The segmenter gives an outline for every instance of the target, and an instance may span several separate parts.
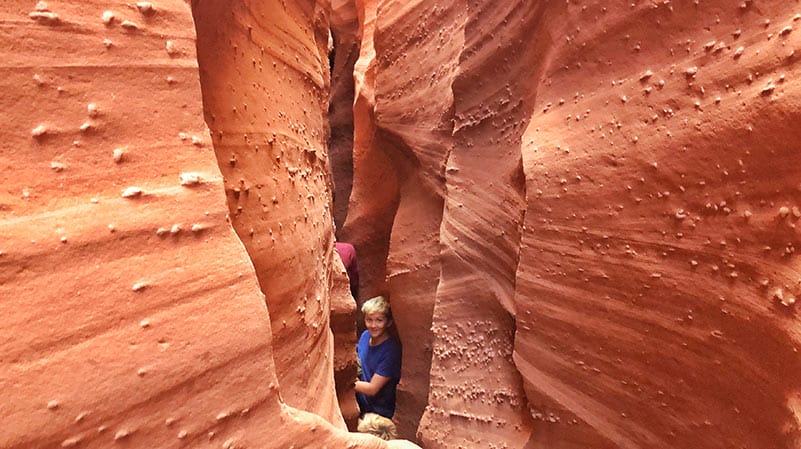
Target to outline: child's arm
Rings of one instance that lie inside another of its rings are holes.
[[[355,387],[355,391],[366,395],[371,397],[376,395],[385,385],[387,385],[391,378],[387,377],[377,374],[373,374],[370,382],[360,381],[356,381]]]

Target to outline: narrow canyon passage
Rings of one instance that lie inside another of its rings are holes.
[[[335,47],[329,104],[315,100],[330,113],[328,147],[334,187],[333,215],[338,239],[355,243],[364,273],[360,299],[387,293],[395,307],[398,327],[406,347],[397,421],[401,434],[427,447],[556,446],[638,447],[698,443],[694,422],[757,444],[796,438],[795,386],[766,378],[762,369],[783,360],[795,367],[797,330],[791,320],[766,335],[752,326],[751,300],[734,301],[749,318],[737,318],[727,306],[719,309],[732,323],[715,318],[708,298],[721,298],[715,289],[697,295],[679,285],[693,281],[680,270],[670,275],[671,255],[683,250],[692,268],[707,260],[714,275],[726,266],[728,279],[757,278],[760,271],[747,259],[735,261],[728,239],[742,244],[744,237],[716,237],[698,206],[731,211],[743,193],[713,202],[710,186],[732,182],[703,176],[697,199],[675,200],[693,190],[686,158],[667,149],[695,147],[706,154],[696,161],[697,167],[717,168],[713,145],[698,148],[694,132],[727,128],[697,100],[716,90],[743,95],[714,76],[704,79],[697,66],[708,65],[711,73],[726,52],[743,62],[741,46],[701,36],[727,33],[743,44],[763,37],[785,48],[795,36],[786,30],[776,39],[753,24],[770,24],[760,8],[686,7],[639,5],[612,13],[599,4],[512,3],[501,9],[453,1],[437,5],[410,2],[333,2],[329,23]],[[775,432],[751,432],[713,419],[741,422],[750,394],[733,394],[727,382],[746,378],[779,388],[759,395],[765,423],[772,422]],[[683,366],[712,373],[728,359],[732,375],[715,384],[681,376],[655,360],[648,349],[663,343],[688,351]],[[704,406],[659,399],[659,407],[690,416],[687,422],[665,421],[659,408],[640,400],[641,394],[673,395],[675,381],[685,393],[705,396]],[[664,52],[635,25],[641,21],[669,29],[670,43]],[[669,306],[638,313],[639,298],[671,298]],[[740,344],[724,354],[715,352],[708,336]],[[766,158],[755,164],[753,178],[738,177],[739,186],[762,179]],[[638,185],[648,184],[650,170],[655,170],[659,190],[633,194]],[[585,323],[581,307],[617,318]],[[637,265],[621,280],[612,276],[633,258],[653,268]],[[675,327],[701,319],[706,330],[689,331]],[[683,240],[677,244],[655,241],[650,231]],[[616,42],[608,48],[593,48],[597,35]],[[650,209],[639,207],[644,195],[662,200]],[[727,28],[717,21],[723,13],[738,25]],[[772,21],[792,21],[792,14],[776,12]],[[789,131],[787,120],[772,122],[782,134]],[[675,229],[677,223],[701,232],[691,239],[688,230]],[[740,205],[748,215],[752,223],[757,207]],[[706,239],[719,248],[697,250]],[[702,444],[715,448],[714,437],[704,436]],[[778,300],[779,313],[793,303]],[[773,200],[760,199],[765,214]],[[781,231],[769,238],[796,238]],[[718,31],[708,30],[708,21],[721,25]],[[623,232],[616,247],[608,239]],[[637,360],[621,368],[616,360]],[[774,92],[754,96],[757,103]],[[632,393],[617,388],[634,384]],[[771,349],[762,354],[752,344]],[[629,300],[636,307],[622,311]]]
[[[1,71],[0,214],[0,387],[1,449],[144,447],[179,448],[626,448],[801,448],[801,322],[799,318],[801,221],[801,2],[770,0],[672,2],[668,1],[264,0],[45,1],[11,0],[0,12]],[[395,422],[402,440],[387,442],[351,431],[358,412],[353,395],[357,307],[333,244],[339,239],[356,245],[361,281],[357,303],[380,293],[390,298],[404,351]]]

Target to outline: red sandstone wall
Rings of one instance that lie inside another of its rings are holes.
[[[319,36],[307,25],[323,19],[313,2],[301,2],[285,6],[278,2],[229,4],[209,1],[196,4],[194,12],[198,31],[198,57],[206,114],[224,179],[232,223],[251,257],[269,308],[273,332],[277,373],[284,400],[290,405],[315,413],[340,426],[344,426],[333,392],[333,361],[329,354],[333,342],[329,325],[331,269],[333,232],[328,189],[325,116],[328,89],[327,34]],[[277,30],[296,36],[292,41],[269,38]]]
[[[537,89],[538,106],[523,137],[527,198],[526,220],[515,300],[518,322],[514,356],[540,423],[535,429],[537,447],[759,447],[800,448],[801,326],[791,298],[799,294],[798,219],[800,147],[798,61],[799,2],[748,1],[742,2],[585,3],[547,11],[536,36],[554,36],[550,53],[543,59]]]
[[[375,49],[373,43],[376,15],[377,1],[357,1],[357,10],[361,26],[361,36],[360,53],[354,69],[355,95],[353,110],[354,136],[353,157],[353,183],[348,205],[347,220],[338,234],[341,240],[352,243],[356,248],[359,261],[360,287],[360,302],[377,295],[386,293],[386,267],[392,223],[398,202],[398,182],[396,172],[379,136],[375,121]],[[348,177],[338,172],[333,176],[338,179]]]
[[[354,185],[342,238],[355,242],[365,274],[364,295],[390,292],[405,348],[398,422],[408,437],[425,405],[419,436],[427,447],[636,448],[800,447],[798,294],[798,82],[798,3],[773,1],[715,2],[600,2],[426,3],[358,1],[363,37],[356,71]],[[146,447],[401,447],[345,432],[334,394],[334,373],[348,369],[347,340],[335,340],[329,330],[329,310],[339,310],[336,331],[349,311],[340,265],[333,258],[327,148],[327,5],[308,1],[244,2],[194,1],[206,118],[213,133],[214,153],[203,120],[192,22],[188,3],[168,0],[134,5],[115,2],[10,2],[0,15],[4,67],[0,155],[4,175],[0,197],[0,312],[5,317],[0,355],[1,448],[97,447],[124,444]]]
[[[412,447],[345,432],[334,394],[334,345],[327,317],[348,292],[341,265],[332,256],[333,229],[329,212],[325,123],[327,71],[321,40],[327,9],[312,2],[235,3],[198,0],[193,3],[202,51],[200,55],[206,117],[214,133],[212,140],[204,123],[191,11],[188,2],[166,0],[148,3],[54,1],[38,3],[11,1],[0,14],[3,69],[0,159],[4,171],[0,201],[0,312],[4,318],[0,358],[1,448],[212,447],[237,448]],[[268,21],[279,20],[290,39],[277,39]]]
[[[428,447],[484,446],[488,444],[512,444],[527,437],[530,426],[521,379],[512,361],[514,322],[502,305],[511,306],[523,204],[523,183],[521,158],[508,157],[510,149],[484,129],[477,138],[494,141],[475,146],[465,143],[477,137],[467,128],[454,138],[454,110],[469,110],[472,102],[495,94],[495,86],[487,85],[488,93],[471,96],[470,79],[461,83],[463,91],[455,90],[466,34],[480,42],[479,11],[468,10],[465,5],[454,1],[450,6],[420,2],[381,2],[375,30],[374,103],[372,120],[361,128],[357,118],[353,199],[359,200],[359,191],[374,192],[372,185],[388,178],[371,176],[372,161],[381,160],[393,169],[393,182],[398,182],[397,208],[386,213],[388,201],[375,197],[372,203],[353,201],[348,219],[359,214],[393,219],[387,265],[388,287],[404,346],[404,376],[399,392],[399,425],[405,436],[411,435],[425,407],[429,406],[419,435]],[[498,122],[523,117],[523,112],[504,112]],[[359,236],[362,231],[355,221],[345,229]],[[498,213],[501,205],[513,206],[506,218]],[[370,146],[359,146],[361,135],[370,135]],[[506,58],[515,56],[519,46],[508,46]],[[522,133],[524,127],[519,124],[509,134]],[[511,93],[524,95],[527,84]],[[481,239],[487,233],[497,234],[497,238]],[[484,218],[473,215],[486,210]],[[518,75],[510,71],[500,76]]]
[[[390,160],[398,181],[398,203],[389,242],[387,266],[387,287],[394,309],[395,320],[405,346],[403,354],[404,378],[398,390],[398,429],[405,435],[413,435],[427,403],[433,349],[432,345],[431,320],[438,277],[441,269],[439,236],[445,193],[444,177],[445,163],[450,147],[452,97],[449,88],[455,72],[454,53],[458,46],[450,47],[451,51],[435,52],[430,49],[442,42],[442,35],[429,31],[446,29],[454,18],[451,10],[433,14],[420,2],[385,2],[380,5],[374,38],[376,52],[375,71],[375,121],[380,148]],[[419,83],[420,67],[437,68],[436,73]]]
[[[797,53],[798,2],[521,2],[501,6],[488,2],[378,2],[374,44],[368,113],[356,119],[353,196],[346,229],[355,241],[385,241],[373,255],[366,244],[360,258],[388,256],[386,274],[395,309],[415,319],[399,323],[402,338],[415,355],[404,354],[405,370],[418,370],[425,357],[425,340],[433,343],[427,410],[418,431],[426,447],[729,447],[733,441],[745,447],[799,447],[799,325],[794,304],[800,271],[795,257],[798,200]],[[426,230],[439,220],[440,255],[436,257]],[[407,375],[405,387],[420,393],[419,375]],[[356,217],[366,217],[384,227],[359,226]],[[419,269],[418,260],[439,268]],[[400,401],[406,416],[415,409]],[[430,315],[434,336],[426,333]],[[390,188],[375,194],[382,182]]]

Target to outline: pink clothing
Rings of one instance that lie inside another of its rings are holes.
[[[343,262],[349,277],[351,294],[356,300],[358,297],[358,273],[355,247],[351,244],[343,242],[335,242],[335,249]]]

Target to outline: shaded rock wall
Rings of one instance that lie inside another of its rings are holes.
[[[511,2],[380,2],[356,1],[361,40],[355,69],[353,185],[340,236],[356,245],[364,274],[362,297],[389,293],[405,349],[397,421],[404,436],[416,434],[426,447],[629,448],[799,447],[801,417],[797,260],[799,203],[798,2]],[[347,379],[352,366],[351,306],[341,268],[334,255],[328,152],[328,10],[346,31],[353,23],[353,4],[306,1],[242,2],[194,0],[198,56],[188,2],[164,1],[152,3],[11,1],[1,14],[3,62],[0,222],[0,312],[5,318],[0,347],[2,448],[99,447],[125,443],[145,447],[407,447],[345,432],[334,379]],[[348,113],[336,120],[346,149]]]
[[[377,1],[357,1],[357,11],[361,26],[361,40],[359,54],[354,70],[355,94],[353,110],[354,132],[353,162],[354,180],[348,206],[347,221],[339,232],[340,239],[354,244],[359,258],[360,296],[361,302],[374,296],[387,293],[386,282],[386,264],[391,230],[399,199],[399,181],[388,150],[379,136],[375,121],[375,50],[373,39],[376,21]],[[348,176],[336,173],[336,179]]]
[[[551,41],[546,38],[529,40],[530,30],[538,28],[546,6],[536,2],[514,2],[503,6],[466,4],[465,44],[459,59],[459,73],[452,86],[455,102],[454,125],[454,145],[446,169],[448,196],[440,239],[443,246],[443,269],[437,294],[434,318],[435,352],[432,373],[436,372],[441,384],[431,390],[426,418],[421,430],[430,447],[452,447],[459,445],[494,447],[523,447],[531,431],[531,423],[521,379],[512,360],[515,326],[513,301],[525,197],[524,181],[520,153],[521,137],[534,106],[533,85],[539,75],[535,61],[543,57]]]
[[[359,191],[374,192],[373,184],[388,178],[370,176],[370,165],[362,161],[381,159],[391,166],[399,184],[388,251],[387,280],[399,330],[404,344],[404,378],[399,388],[398,421],[403,435],[410,437],[427,404],[429,409],[419,435],[429,447],[454,447],[458,445],[514,444],[514,439],[527,438],[529,423],[522,383],[511,358],[515,323],[503,306],[511,307],[523,205],[523,182],[521,157],[510,157],[508,142],[518,139],[524,128],[522,120],[531,109],[526,78],[516,87],[506,83],[508,108],[489,129],[469,130],[473,106],[497,94],[497,85],[487,82],[485,93],[478,92],[469,76],[458,81],[457,71],[474,63],[476,72],[486,62],[483,57],[519,58],[520,46],[510,45],[500,55],[476,50],[484,40],[479,19],[484,12],[457,1],[449,6],[410,2],[384,2],[379,5],[375,32],[374,97],[371,120],[363,129],[357,119],[354,179],[354,199]],[[389,202],[378,199],[368,207],[353,201],[345,232],[366,233],[350,218],[360,214],[386,218],[381,209]],[[516,119],[515,125],[503,130],[503,139],[497,139],[498,125]],[[371,135],[369,147],[359,147],[360,135]],[[462,130],[455,133],[455,111],[459,111]],[[478,60],[464,56],[464,48],[480,56]],[[501,79],[520,73],[498,70]],[[501,206],[511,209],[505,218],[498,213]],[[489,167],[486,160],[501,160]],[[501,9],[498,21],[509,11]],[[474,215],[481,210],[487,211],[483,217]],[[480,236],[492,233],[491,240]]]
[[[390,240],[387,264],[387,287],[394,309],[394,315],[404,346],[403,357],[404,379],[398,389],[398,425],[403,435],[413,435],[427,403],[432,354],[431,319],[439,274],[441,269],[439,235],[445,197],[444,170],[451,143],[450,139],[453,102],[449,87],[455,71],[454,62],[459,45],[450,46],[448,51],[434,52],[432,47],[443,44],[442,31],[454,22],[453,11],[438,11],[436,7],[422,2],[383,2],[380,6],[374,37],[376,50],[375,75],[375,119],[379,144],[389,156],[398,178],[399,197]],[[437,68],[436,74],[422,76],[418,67]]]
[[[330,59],[333,63],[331,69],[331,84],[328,117],[330,129],[329,149],[332,173],[336,173],[333,193],[335,197],[333,214],[337,227],[341,229],[347,216],[349,200],[352,188],[353,168],[353,150],[354,128],[353,109],[355,93],[354,67],[360,53],[361,27],[356,2],[352,0],[334,0],[331,5],[330,26],[333,48]]]

